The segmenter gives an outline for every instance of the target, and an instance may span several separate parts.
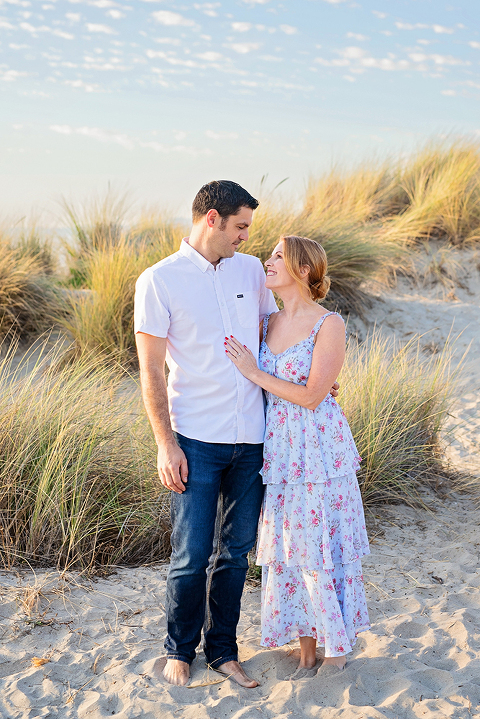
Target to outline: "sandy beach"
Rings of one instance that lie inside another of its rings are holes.
[[[47,717],[96,719],[113,715],[122,719],[224,719],[297,719],[315,717],[355,719],[471,718],[480,716],[480,533],[478,507],[471,495],[457,493],[444,483],[441,495],[425,489],[423,497],[428,509],[392,505],[367,511],[372,554],[363,561],[372,630],[361,634],[345,671],[320,666],[315,678],[293,681],[285,679],[296,667],[299,646],[295,642],[275,650],[260,647],[260,589],[246,586],[239,630],[240,658],[247,671],[261,683],[257,689],[246,690],[206,668],[201,650],[192,667],[192,679],[189,687],[172,687],[162,681],[157,660],[162,655],[165,626],[164,602],[167,564],[133,569],[120,568],[105,578],[89,579],[73,572],[62,574],[53,570],[0,572],[0,719]],[[453,327],[461,351],[471,345],[470,359],[478,358],[480,347],[480,280],[473,254],[453,295],[402,278],[394,289],[377,294],[363,319],[351,318],[348,329],[362,340],[373,323],[405,342],[415,333],[423,334],[426,354],[443,345]],[[480,370],[472,362],[467,369],[468,385],[450,420],[456,434],[447,450],[453,468],[480,475],[479,445],[480,439]]]
[[[62,575],[53,571],[0,573],[1,608],[0,709],[1,719],[27,717],[87,717],[95,719],[114,715],[122,719],[183,717],[191,719],[341,717],[397,719],[480,716],[480,578],[479,565],[480,531],[477,512],[470,499],[456,494],[442,501],[429,494],[429,512],[395,505],[369,515],[372,554],[363,562],[372,629],[359,636],[356,649],[343,673],[332,667],[320,669],[314,678],[295,681],[284,680],[295,668],[299,653],[295,643],[278,649],[264,649],[259,645],[260,589],[246,586],[239,632],[240,656],[247,671],[261,683],[257,689],[245,690],[206,668],[202,651],[192,665],[192,682],[188,688],[167,686],[158,675],[157,657],[161,655],[165,630],[164,608],[166,565],[151,568],[121,569],[108,578],[89,581],[73,573]]]

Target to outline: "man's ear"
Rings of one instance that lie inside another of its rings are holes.
[[[210,227],[214,227],[217,223],[218,225],[219,214],[217,210],[213,209],[212,209],[207,212],[206,217],[207,226]]]

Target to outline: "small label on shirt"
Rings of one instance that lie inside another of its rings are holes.
[[[237,294],[236,297],[238,298],[242,298],[245,296],[242,294]]]

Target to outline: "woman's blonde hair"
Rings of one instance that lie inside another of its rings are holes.
[[[296,236],[284,236],[280,238],[284,243],[284,258],[285,266],[290,275],[296,280],[303,292],[307,289],[312,300],[321,300],[327,295],[330,285],[330,279],[327,275],[327,257],[324,249],[318,242],[304,237]],[[307,281],[303,280],[299,270],[307,265],[309,270]]]

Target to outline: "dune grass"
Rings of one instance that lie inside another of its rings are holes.
[[[143,270],[177,250],[183,235],[183,228],[153,212],[140,216],[135,223],[128,225],[123,222],[127,211],[125,197],[116,199],[110,193],[101,201],[94,202],[87,210],[77,210],[71,205],[66,205],[75,235],[75,241],[69,245],[69,254],[73,261],[70,270],[70,285],[78,289],[70,293],[70,311],[62,324],[74,340],[77,353],[96,352],[112,356],[126,364],[135,362],[133,318],[134,293],[136,280]]]
[[[423,353],[419,337],[414,338],[406,345],[400,346],[383,337],[378,332],[373,332],[361,345],[350,339],[345,363],[340,379],[342,389],[340,401],[350,424],[362,461],[359,477],[364,503],[371,504],[380,501],[404,500],[416,501],[423,483],[435,480],[449,471],[443,462],[441,432],[461,385],[461,363],[453,365],[454,345],[448,342],[443,350],[427,359]]]
[[[65,303],[52,277],[53,263],[49,247],[34,232],[14,242],[10,236],[0,235],[0,342],[7,336],[15,336],[23,340],[27,340],[51,327],[62,318],[65,310]]]
[[[425,147],[397,165],[382,228],[384,238],[410,244],[431,239],[441,239],[453,245],[462,245],[480,240],[480,147],[477,143],[466,140],[427,143]]]
[[[82,355],[74,362],[67,362],[68,349],[58,343],[50,347],[46,341],[16,369],[12,369],[13,347],[0,364],[0,557],[5,568],[23,564],[94,570],[116,564],[136,565],[165,559],[169,553],[168,494],[160,487],[156,472],[154,444],[135,382],[115,364],[106,362],[99,354]],[[341,378],[341,400],[363,460],[359,477],[365,505],[386,501],[418,502],[424,484],[445,475],[440,433],[458,390],[459,372],[452,369],[452,346],[425,360],[417,338],[406,347],[397,347],[375,333],[364,343],[350,345]]]
[[[66,363],[67,349],[58,343],[49,348],[45,339],[34,353],[13,370],[12,363],[14,347],[10,348],[0,365],[0,553],[4,567],[25,563],[35,566],[94,568],[98,565],[141,563],[164,558],[166,550],[165,506],[157,486],[153,442],[139,405],[138,393],[132,395],[125,372],[96,355],[83,355],[73,363]]]

